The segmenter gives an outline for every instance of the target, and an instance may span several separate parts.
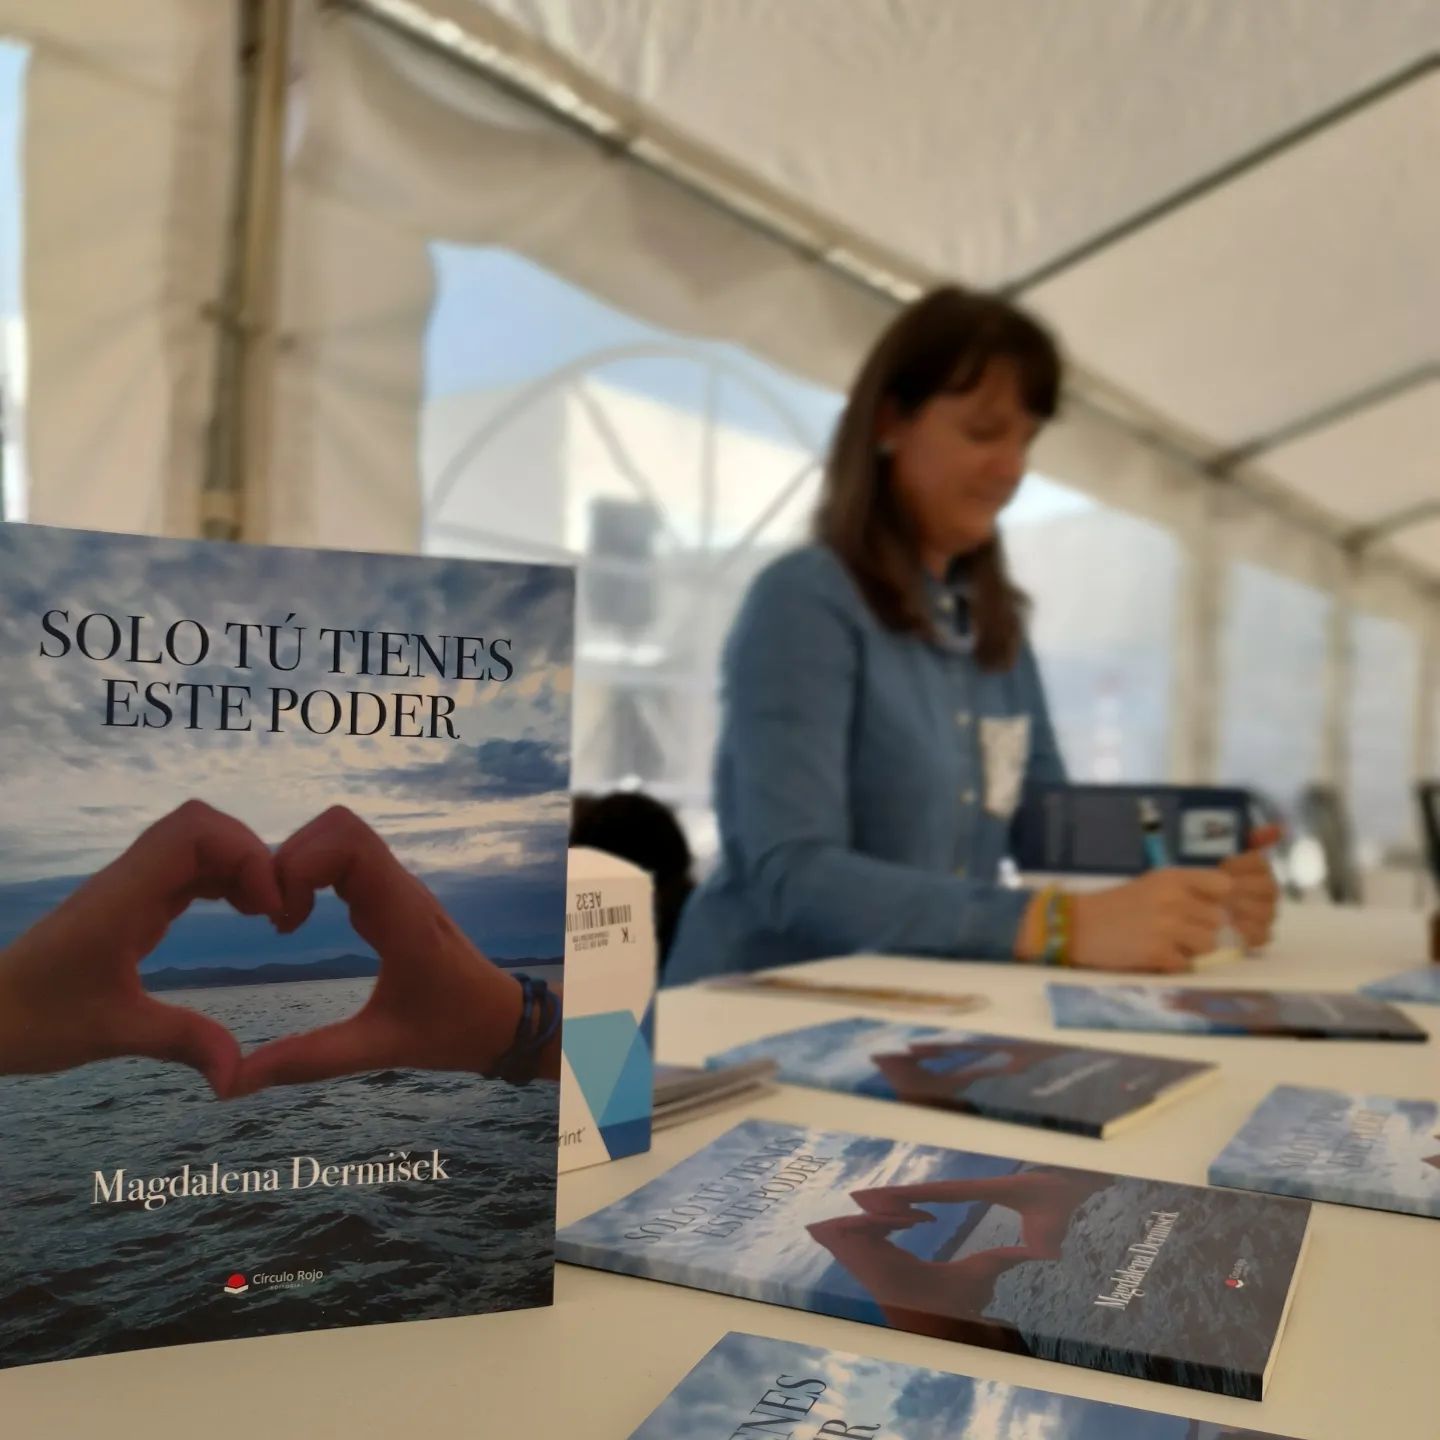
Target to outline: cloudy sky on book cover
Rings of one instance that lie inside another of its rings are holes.
[[[206,881],[145,944],[130,946],[138,906],[121,906],[97,941],[56,947],[54,918],[101,868],[149,854],[158,821],[173,826],[201,802],[204,825],[245,826],[273,859],[285,841],[340,807],[390,858],[388,874],[425,887],[437,929],[430,952],[558,975],[563,955],[574,576],[570,570],[397,556],[203,544],[19,526],[0,526],[0,989],[8,955],[54,952],[67,971],[146,992],[211,1020],[249,1057],[263,1043],[322,1030],[361,1011],[385,964],[332,887],[317,888],[311,912],[292,933],[259,914],[241,914]],[[60,1055],[48,1072],[0,1074],[0,1365],[190,1340],[549,1303],[557,1086],[541,1082],[521,1089],[450,1069],[366,1066],[318,1081],[219,1096],[213,1069],[152,1058]],[[134,948],[129,982],[114,974],[118,955]],[[68,982],[80,1007],[92,981]]]
[[[740,1434],[780,1434],[792,1440],[821,1440],[846,1433],[871,1440],[1286,1440],[1268,1432],[1103,1403],[733,1331],[716,1343],[629,1440],[732,1440]]]
[[[1211,1183],[1440,1218],[1440,1108],[1434,1101],[1354,1094],[1334,1090],[1286,1085],[1274,1088],[1209,1168]]]
[[[1044,1041],[850,1018],[772,1035],[712,1057],[712,1066],[775,1059],[783,1082],[971,1112],[991,1117],[1098,1136],[1111,1124],[1155,1102],[1179,1085],[1197,1082],[1214,1068],[1204,1064]]]
[[[1440,1005],[1440,964],[1434,963],[1361,986],[1362,993],[1384,1000],[1411,1003],[1434,1004]]]
[[[638,1191],[559,1232],[556,1254],[565,1261],[1172,1383],[1258,1398],[1282,1322],[1305,1237],[1309,1207],[1294,1200],[1030,1164],[1017,1160],[752,1120],[743,1123]]]
[[[1368,996],[1341,992],[1278,991],[1121,984],[1099,986],[1051,983],[1047,987],[1054,1023],[1060,1027],[1184,1032],[1223,1035],[1271,1035],[1424,1041],[1427,1034],[1393,1006]]]

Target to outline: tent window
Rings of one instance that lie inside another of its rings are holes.
[[[1072,778],[1105,782],[1156,779],[1169,774],[1172,657],[1181,553],[1174,535],[1164,527],[1094,501],[1054,481],[1032,475],[1008,515],[1003,531],[1016,578],[1035,603],[1031,634],[1046,683],[1053,721]]]
[[[1229,566],[1224,628],[1220,646],[1221,692],[1218,774],[1226,781],[1252,786],[1273,801],[1293,820],[1302,790],[1322,777],[1328,638],[1333,599],[1319,589],[1253,564],[1238,562]]]
[[[22,150],[25,78],[29,52],[25,46],[0,40],[0,519],[25,519],[27,478],[24,451],[24,423],[26,388],[26,350],[23,311],[22,258],[23,171]]]
[[[1412,785],[1419,658],[1418,639],[1410,627],[1392,619],[1362,612],[1354,616],[1350,700],[1349,781],[1358,859],[1364,869],[1378,868],[1395,851],[1415,845],[1416,819]]]
[[[425,547],[428,553],[578,561],[579,609],[575,678],[574,785],[585,790],[637,784],[678,807],[697,835],[706,832],[716,715],[719,648],[750,579],[768,560],[804,537],[818,488],[819,460],[841,400],[735,347],[665,332],[629,316],[512,252],[438,244],[431,249],[437,293],[427,333],[425,402],[420,435]]]

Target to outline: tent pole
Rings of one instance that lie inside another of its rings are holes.
[[[201,499],[201,527],[204,538],[234,540],[263,538],[275,337],[275,304],[292,0],[238,0],[240,21],[238,152],[226,258],[224,292],[217,314],[218,338],[215,383]]]
[[[1339,793],[1348,815],[1352,814],[1350,786],[1350,701],[1353,680],[1354,626],[1356,595],[1360,579],[1359,559],[1345,552],[1342,556],[1343,569],[1332,591],[1332,605],[1327,635],[1327,677],[1323,731],[1322,778]]]
[[[1171,773],[1174,778],[1193,783],[1213,783],[1218,773],[1223,681],[1221,653],[1229,593],[1229,575],[1220,546],[1224,496],[1216,487],[1199,491],[1194,502],[1199,511],[1181,533],[1184,559],[1178,591],[1177,636],[1171,692]]]

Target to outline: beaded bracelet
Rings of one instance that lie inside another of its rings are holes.
[[[551,991],[546,981],[520,973],[513,976],[521,986],[522,1003],[514,1038],[510,1046],[488,1073],[513,1085],[524,1086],[536,1078],[541,1055],[561,1027],[562,1009],[560,996]]]
[[[1073,897],[1054,887],[1045,892],[1044,901],[1045,942],[1042,961],[1045,965],[1067,967],[1072,964],[1073,912]]]

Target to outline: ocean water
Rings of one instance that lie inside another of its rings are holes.
[[[387,1071],[310,1085],[277,1088],[236,1101],[218,1102],[200,1076],[183,1066],[127,1058],[55,1075],[0,1078],[0,1366],[174,1343],[512,1309],[549,1303],[552,1293],[558,1085],[541,1083],[518,1089],[480,1078],[414,1071]],[[373,982],[346,980],[177,992],[164,997],[207,1013],[229,1026],[244,1048],[355,1013]],[[95,1200],[95,1171],[143,1178],[175,1175],[186,1161],[195,1169],[278,1170],[281,1188],[273,1192],[175,1198],[157,1208]],[[442,1155],[450,1180],[326,1188],[291,1189],[293,1156],[312,1156],[322,1164],[373,1161],[407,1150],[414,1159]],[[233,1297],[223,1287],[232,1272],[247,1277],[249,1291]]]

